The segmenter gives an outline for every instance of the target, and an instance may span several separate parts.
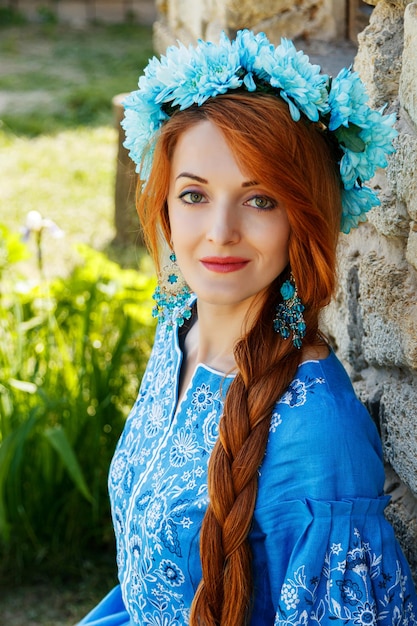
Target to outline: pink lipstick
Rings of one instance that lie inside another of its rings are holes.
[[[200,260],[203,266],[210,271],[221,273],[228,273],[237,271],[244,268],[249,262],[249,260],[241,257],[234,257],[228,256],[226,257],[205,257]]]

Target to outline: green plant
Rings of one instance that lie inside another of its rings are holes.
[[[38,16],[41,22],[47,24],[58,24],[58,19],[56,13],[50,6],[44,5],[38,7],[37,12]]]
[[[6,7],[2,6],[0,9],[0,27],[4,27],[20,25],[20,26],[26,23],[26,18],[17,9],[10,6]]]
[[[25,291],[17,288],[2,290],[0,311],[0,575],[21,575],[32,565],[47,573],[56,573],[65,564],[66,573],[77,569],[80,560],[93,550],[102,550],[113,541],[107,498],[107,473],[113,451],[134,398],[150,351],[153,333],[150,311],[153,280],[134,270],[124,270],[101,254],[85,247],[81,251],[85,261],[67,278],[41,283]]]

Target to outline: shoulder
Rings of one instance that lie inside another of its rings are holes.
[[[364,497],[371,492],[376,497],[383,489],[383,469],[380,439],[376,428],[367,410],[357,398],[347,373],[335,355],[331,353],[325,360],[303,362],[287,390],[275,405],[271,420],[270,434],[261,471],[260,486],[264,485],[267,491],[274,488],[281,499],[291,499],[301,497],[336,499],[343,497]]]
[[[358,400],[349,377],[343,366],[332,351],[325,359],[312,359],[304,361],[299,367],[293,379],[284,394],[278,399],[273,412],[279,414],[289,428],[298,427],[301,422],[305,430],[311,425],[316,429],[337,430],[349,423],[350,429],[358,426],[362,423],[373,431],[374,427],[371,418],[362,403]]]

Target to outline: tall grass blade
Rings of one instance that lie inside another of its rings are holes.
[[[48,429],[44,433],[44,435],[59,456],[63,464],[80,492],[89,502],[94,501],[86,483],[82,470],[72,447],[62,426],[58,425]]]

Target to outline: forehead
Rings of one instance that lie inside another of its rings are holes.
[[[173,153],[171,163],[171,177],[176,178],[178,174],[185,171],[205,178],[219,176],[227,171],[228,175],[239,179],[248,177],[241,170],[236,159],[221,130],[212,122],[208,120],[204,120],[190,127],[180,135]]]

